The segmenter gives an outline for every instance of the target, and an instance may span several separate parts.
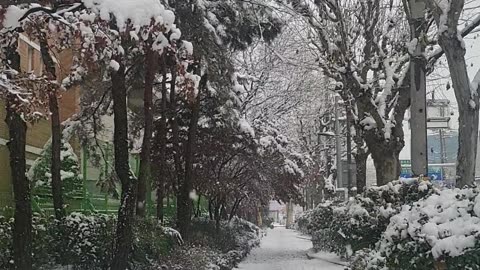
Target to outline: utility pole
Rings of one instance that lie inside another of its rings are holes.
[[[412,41],[409,49],[410,55],[410,63],[411,119],[411,161],[413,174],[416,176],[426,176],[428,172],[427,141],[426,110],[426,76],[425,71],[426,61],[424,56],[425,48],[425,44],[423,38],[425,34],[425,4],[423,0],[409,0],[410,25]]]
[[[340,137],[339,109],[338,106],[339,99],[340,97],[336,95],[334,100],[335,120],[335,130],[336,150],[336,160],[337,180],[337,186],[339,183],[343,183],[342,157],[342,153]]]
[[[440,143],[440,147],[441,163],[444,164],[446,163],[445,143],[444,138],[444,131],[441,127],[439,130]],[[444,165],[442,165],[441,168],[441,173],[442,179],[444,182],[445,178],[445,172]],[[441,106],[443,107],[440,107],[440,115],[441,117],[445,117],[445,107]]]
[[[443,129],[439,129],[440,145],[440,151],[441,159],[441,163],[444,164],[446,163],[445,150],[444,133]],[[445,180],[445,174],[444,165],[442,165],[441,168],[441,172],[442,180]]]

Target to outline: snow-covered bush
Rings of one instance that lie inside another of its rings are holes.
[[[80,167],[78,158],[70,144],[64,140],[62,140],[61,153],[61,172],[62,188],[64,196],[69,197],[82,190],[82,180],[80,172]],[[31,182],[32,182],[33,190],[36,195],[45,193],[51,194],[51,180],[52,176],[50,172],[51,162],[51,144],[49,141],[46,145],[40,157],[35,162],[29,171],[28,176]]]
[[[305,234],[309,234],[308,227],[310,223],[311,225],[310,219],[311,221],[311,216],[313,212],[313,210],[306,210],[300,215],[296,218],[294,226],[294,229],[301,232]]]
[[[172,229],[163,227],[161,225],[155,217],[150,217],[143,220],[138,220],[134,229],[134,234],[135,236],[133,246],[133,255],[132,261],[134,265],[134,269],[148,269],[149,266],[156,265],[160,262],[160,254],[168,254],[174,245],[175,245],[176,241],[171,232],[179,233]]]
[[[212,269],[231,269],[237,265],[253,248],[259,245],[262,234],[261,229],[255,225],[245,220],[235,217],[230,221],[221,221],[220,226],[216,226],[215,221],[207,219],[201,218],[193,220],[191,229],[192,233],[190,241],[194,246],[208,246],[220,255],[210,262],[212,265]]]
[[[10,248],[12,244],[11,240],[12,232],[11,227],[12,229],[13,220],[9,221],[6,217],[0,216],[0,269],[7,269],[11,266],[10,261],[12,258],[12,254],[13,250]]]
[[[347,202],[338,204],[328,203],[321,204],[308,213],[306,217],[300,219],[303,225],[305,232],[311,235],[314,248],[318,250],[333,252],[345,257],[349,257],[356,251],[366,248],[372,248],[381,237],[382,232],[384,232],[389,222],[390,217],[398,213],[405,204],[410,204],[437,192],[431,183],[423,181],[411,180],[406,181],[395,181],[379,187],[370,187],[363,193],[358,195]]]
[[[60,222],[52,220],[47,224],[52,242],[52,251],[48,255],[52,256],[56,263],[62,265],[73,265],[76,267],[82,267],[90,269],[100,269],[108,266],[112,251],[112,234],[115,227],[115,218],[107,215],[86,215],[79,213],[72,213]]]
[[[32,250],[34,269],[50,269],[55,266],[60,265],[71,265],[78,268],[74,269],[102,269],[102,266],[108,266],[108,261],[112,250],[110,247],[112,237],[109,236],[113,230],[114,219],[108,216],[101,215],[91,216],[87,216],[77,213],[73,213],[60,222],[56,221],[53,217],[47,218],[35,215],[32,221],[33,237]],[[0,269],[10,269],[13,264],[12,243],[12,238],[13,218],[0,217]]]
[[[304,233],[308,234],[312,234],[318,231],[323,229],[327,229],[329,225],[330,225],[328,221],[333,217],[333,208],[335,205],[329,201],[324,203],[320,204],[315,208],[311,210],[307,211],[301,216],[296,221],[298,229]]]
[[[253,224],[245,220],[235,217],[230,221],[221,221],[218,229],[214,220],[210,220],[205,218],[200,218],[192,220],[192,235],[190,240],[195,244],[205,245],[209,244],[214,246],[225,253],[232,250],[245,250],[249,252],[251,248],[259,244],[261,233],[260,228]]]
[[[65,217],[62,221],[58,221],[51,217],[33,216],[33,241],[32,245],[34,269],[51,269],[62,266],[70,266],[70,269],[107,269],[111,262],[114,245],[114,236],[116,225],[116,217],[105,215],[86,215],[79,213],[73,213]],[[132,255],[130,259],[131,269],[148,269],[159,266],[160,255],[169,253],[174,242],[166,234],[164,228],[160,226],[156,220],[148,219],[138,221],[134,234],[134,242]],[[0,217],[0,269],[10,269],[13,264],[12,243],[12,237],[13,219]]]
[[[353,264],[353,269],[434,269],[435,264],[443,264],[449,269],[480,269],[480,259],[478,255],[480,251],[480,197],[478,188],[467,188],[465,189],[447,189],[411,204],[404,205],[399,213],[392,217],[388,226],[376,246],[375,250],[362,252],[357,255]]]

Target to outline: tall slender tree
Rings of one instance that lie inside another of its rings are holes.
[[[25,153],[27,126],[20,112],[15,109],[20,101],[16,95],[11,94],[7,94],[6,105],[7,116],[5,120],[9,129],[9,138],[8,146],[10,153],[10,167],[13,184],[15,205],[13,235],[13,255],[15,259],[14,264],[14,268],[20,270],[27,270],[32,269],[32,223],[31,190],[29,182],[26,176],[26,160]],[[16,46],[13,46],[8,49],[7,58],[12,68],[17,71],[20,71],[20,57],[16,51]]]
[[[467,185],[473,185],[475,177],[475,167],[477,155],[479,120],[479,105],[478,82],[471,85],[468,74],[465,56],[466,50],[464,42],[459,27],[459,20],[462,14],[465,4],[465,0],[443,1],[425,0],[432,13],[438,28],[438,40],[439,44],[446,56],[455,94],[457,100],[459,113],[459,145],[458,149],[456,173],[457,177],[456,182],[457,187],[463,187]],[[473,24],[478,24],[480,20],[478,16]]]
[[[139,216],[144,216],[146,209],[146,201],[147,185],[151,185],[150,181],[151,177],[151,160],[152,146],[153,124],[153,86],[157,69],[158,55],[151,48],[152,41],[148,40],[149,44],[146,49],[145,56],[145,68],[144,91],[144,121],[142,149],[140,155],[140,163],[137,192],[137,201],[136,214]]]

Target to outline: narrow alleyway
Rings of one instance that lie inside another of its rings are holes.
[[[283,227],[277,227],[272,230],[268,230],[267,236],[263,238],[260,247],[253,250],[246,260],[239,265],[238,270],[344,270],[343,266],[317,259],[308,260],[306,253],[312,246],[311,242],[304,236],[293,230],[288,230]]]

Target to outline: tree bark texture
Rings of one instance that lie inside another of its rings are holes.
[[[159,143],[159,150],[157,158],[159,165],[157,179],[157,219],[163,222],[163,204],[164,194],[167,177],[166,171],[167,165],[166,153],[167,135],[167,73],[164,58],[161,65],[162,71],[162,79],[161,92],[162,96],[161,101],[161,117],[159,121],[159,126],[157,134],[158,138],[157,139]]]
[[[398,179],[401,170],[401,166],[399,158],[399,152],[383,151],[378,150],[376,151],[372,151],[372,158],[373,158],[376,171],[377,181],[378,186],[384,185],[394,180]]]
[[[130,172],[129,161],[128,134],[128,127],[125,78],[125,67],[121,64],[119,69],[111,74],[112,84],[112,91],[114,118],[114,145],[115,171],[117,176],[121,183],[122,189],[116,232],[116,239],[115,251],[111,267],[112,270],[123,270],[127,269],[133,241],[133,229],[136,195],[136,180]]]
[[[32,220],[31,197],[31,192],[29,182],[25,174],[26,170],[25,148],[26,142],[26,133],[27,129],[26,124],[20,116],[9,108],[7,108],[7,116],[6,121],[9,128],[10,140],[8,146],[10,153],[10,165],[12,177],[15,205],[13,236],[13,253],[15,269],[24,270],[32,269]],[[7,107],[11,105],[8,101]]]
[[[7,98],[6,109],[7,114],[5,120],[9,130],[9,137],[8,148],[10,152],[10,165],[14,196],[15,210],[14,215],[13,238],[13,247],[14,269],[21,270],[28,270],[32,269],[32,221],[31,192],[29,182],[26,176],[26,161],[25,152],[27,127],[21,116],[12,108],[15,101],[13,95]],[[20,57],[14,48],[8,55],[12,68],[20,71]]]
[[[137,216],[145,216],[146,208],[147,185],[150,184],[151,168],[152,137],[153,131],[153,86],[156,70],[156,54],[148,48],[145,57],[145,68],[146,72],[144,82],[144,133],[142,145],[142,149],[140,155],[140,164],[137,191],[137,199],[136,212]]]
[[[172,131],[172,135],[173,153],[175,168],[175,174],[177,178],[175,184],[179,185],[183,178],[184,172],[181,157],[181,153],[179,141],[180,141],[179,134],[179,126],[177,118],[176,90],[176,75],[177,69],[176,64],[171,67],[172,80],[170,90],[170,102],[169,106],[170,120],[170,124]]]
[[[369,130],[365,130],[358,120],[356,124],[357,133],[360,128],[362,131],[361,135],[366,144],[375,164],[377,185],[383,185],[391,181],[398,179],[401,171],[399,159],[399,155],[405,144],[404,140],[403,121],[406,110],[410,107],[410,76],[406,76],[403,81],[401,86],[393,90],[392,96],[398,94],[398,98],[393,109],[394,125],[391,129],[390,139],[385,138],[383,127],[379,124],[384,122],[380,119],[375,119],[378,126],[374,129]],[[360,90],[355,90],[356,96],[357,107],[360,120],[368,114],[373,115],[378,112],[375,105],[371,103],[372,98],[371,93],[363,92]],[[356,138],[357,146],[360,142],[360,138]],[[368,155],[368,154],[363,158],[367,159]],[[382,167],[378,169],[377,164]],[[356,135],[361,136],[360,133]]]
[[[60,118],[57,94],[57,88],[52,88],[48,94],[51,125],[51,166],[50,171],[52,179],[51,183],[53,202],[55,213],[55,217],[59,220],[65,216],[61,175],[61,152],[62,136]],[[39,38],[42,59],[46,72],[46,76],[52,81],[57,80],[55,64],[50,54],[47,40],[43,33]]]
[[[448,36],[442,35],[439,40],[440,44],[443,48],[449,65],[450,74],[458,105],[459,115],[459,130],[456,175],[456,186],[460,188],[469,185],[473,185],[475,178],[475,170],[478,139],[479,117],[479,97],[477,93],[472,94],[465,60],[465,50],[457,37]]]
[[[197,136],[198,122],[200,111],[200,102],[201,90],[205,87],[207,78],[205,74],[201,80],[196,98],[192,106],[192,114],[189,126],[187,144],[185,150],[185,176],[184,181],[180,184],[179,189],[177,212],[177,225],[179,230],[182,235],[186,235],[190,224],[192,208],[192,202],[189,195],[193,188],[194,166],[193,168],[194,161],[195,149]]]
[[[462,187],[469,185],[473,185],[475,177],[475,165],[477,152],[479,119],[479,97],[478,92],[470,88],[470,81],[468,75],[465,57],[466,49],[458,29],[459,19],[464,7],[465,1],[461,0],[452,1],[448,3],[450,6],[447,14],[443,14],[444,10],[433,0],[427,0],[426,2],[431,10],[437,24],[442,26],[443,31],[439,33],[438,41],[446,56],[459,111],[459,135],[458,140],[459,146],[457,155],[456,180],[456,187]]]
[[[356,169],[356,182],[357,194],[362,193],[364,190],[366,186],[366,176],[367,162],[368,154],[366,153],[359,153],[357,152],[354,156],[355,157]],[[357,150],[358,151],[358,147]]]

